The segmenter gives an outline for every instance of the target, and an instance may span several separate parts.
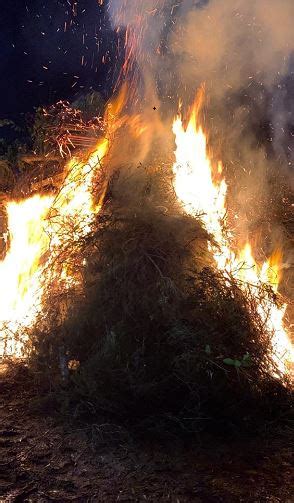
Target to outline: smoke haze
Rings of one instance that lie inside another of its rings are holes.
[[[127,30],[126,52],[130,55],[125,77],[132,80],[135,67],[144,83],[142,101],[148,106],[157,98],[162,107],[168,107],[174,114],[179,98],[190,105],[198,86],[205,82],[208,100],[205,120],[215,155],[225,162],[230,188],[231,199],[240,218],[241,234],[266,233],[265,219],[274,220],[273,207],[275,197],[280,197],[273,192],[280,189],[271,185],[270,179],[278,173],[283,173],[291,181],[293,176],[292,159],[294,148],[294,111],[292,103],[294,75],[291,64],[294,45],[294,0],[201,0],[153,0],[147,1],[109,0],[109,11],[113,27]]]
[[[285,130],[290,118],[284,107],[289,93],[285,89],[281,90],[283,80],[290,72],[290,61],[294,46],[294,33],[293,29],[294,5],[293,0],[218,0],[202,1],[184,0],[180,1],[170,0],[139,0],[134,3],[127,0],[110,0],[109,11],[114,28],[129,28],[135,32],[135,37],[129,39],[132,46],[131,57],[140,68],[149,88],[153,78],[154,88],[159,89],[160,99],[165,102],[170,95],[175,103],[175,94],[182,98],[186,96],[189,101],[199,85],[205,81],[209,97],[213,102],[215,111],[232,106],[232,96],[247,95],[247,108],[253,105],[263,116],[267,115],[273,138],[273,144],[278,148],[281,142],[281,133]],[[240,116],[239,103],[233,103],[234,111],[239,122],[249,118]]]

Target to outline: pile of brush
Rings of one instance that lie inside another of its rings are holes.
[[[208,243],[212,238],[202,229],[201,218],[187,217],[175,197],[170,170],[141,168],[135,169],[122,169],[114,174],[110,183],[104,206],[96,218],[91,233],[82,239],[72,256],[75,266],[82,263],[83,287],[79,293],[52,298],[53,292],[44,299],[46,308],[42,316],[46,324],[39,322],[39,330],[32,339],[34,350],[32,357],[35,363],[58,381],[61,367],[63,377],[62,386],[66,391],[71,406],[85,414],[103,415],[119,421],[140,425],[143,429],[197,431],[212,425],[253,425],[257,417],[269,416],[287,395],[282,376],[278,380],[278,370],[272,354],[271,337],[258,313],[258,299],[241,291],[234,279],[225,278],[217,269],[208,250]],[[66,303],[68,311],[65,318],[56,314],[56,307]]]

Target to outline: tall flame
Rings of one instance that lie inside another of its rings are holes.
[[[175,154],[176,160],[173,167],[175,192],[188,213],[201,216],[206,229],[213,237],[215,244],[209,246],[219,269],[223,271],[234,275],[244,290],[249,288],[253,294],[257,296],[258,288],[263,283],[271,285],[273,290],[277,292],[281,276],[282,253],[279,249],[265,262],[259,265],[254,258],[251,245],[248,241],[244,247],[236,252],[230,246],[232,235],[225,230],[227,185],[224,178],[219,182],[215,182],[213,166],[208,154],[207,141],[204,131],[197,123],[197,117],[203,94],[202,90],[193,107],[187,126],[185,128],[180,115],[174,121],[173,126],[176,148]],[[294,354],[291,342],[283,323],[286,305],[280,307],[273,303],[269,293],[258,307],[261,318],[266,326],[273,333],[272,344],[274,357],[280,371],[286,373],[290,363],[294,361]],[[217,171],[218,177],[222,174],[222,167],[219,162]]]
[[[36,314],[35,308],[40,302],[40,287],[39,266],[42,255],[48,248],[48,238],[44,230],[45,219],[53,199],[49,197],[36,195],[24,201],[18,202],[9,202],[6,207],[8,216],[8,225],[10,237],[10,246],[5,258],[0,264],[0,322],[1,326],[0,355],[6,351],[9,355],[19,351],[20,346],[15,340],[15,335],[19,328],[20,323],[24,326],[30,326]]]
[[[66,240],[78,238],[86,234],[95,213],[99,211],[106,187],[102,187],[99,202],[95,205],[92,198],[93,177],[108,149],[108,139],[103,139],[86,161],[73,159],[67,164],[65,180],[57,196],[47,195],[35,195],[25,200],[8,202],[6,206],[8,217],[9,241],[9,248],[4,260],[0,264],[0,354],[20,355],[23,349],[23,345],[26,340],[26,331],[33,326],[41,307],[42,296],[46,285],[43,280],[44,268],[54,262],[54,258],[58,255],[60,248],[66,244]],[[64,264],[61,279],[71,285],[75,280]],[[73,231],[69,237],[61,230],[69,222],[73,222]]]

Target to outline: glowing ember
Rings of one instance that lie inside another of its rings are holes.
[[[180,115],[176,118],[173,124],[173,131],[175,135],[176,149],[175,153],[176,161],[173,167],[174,175],[174,185],[177,196],[187,212],[193,215],[200,215],[207,231],[213,236],[216,245],[209,245],[219,269],[223,271],[234,275],[240,282],[240,287],[245,290],[249,288],[252,293],[257,295],[258,287],[264,283],[272,286],[273,291],[277,292],[280,279],[281,259],[281,251],[276,251],[270,259],[260,266],[256,262],[253,256],[250,243],[246,243],[245,247],[236,253],[230,247],[231,234],[225,231],[226,201],[227,186],[223,178],[220,183],[214,182],[213,167],[207,151],[207,141],[203,129],[197,125],[197,115],[202,98],[201,92],[194,105],[187,127],[184,127]],[[288,364],[294,361],[294,355],[293,348],[283,323],[286,305],[280,307],[274,304],[269,292],[259,306],[259,313],[265,325],[273,334],[272,342],[275,359],[281,372],[287,372]],[[220,163],[217,169],[218,177],[222,172],[222,168]]]

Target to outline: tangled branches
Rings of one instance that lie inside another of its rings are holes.
[[[152,429],[160,427],[193,431],[215,422],[240,424],[255,418],[257,414],[270,410],[273,402],[288,394],[275,375],[278,371],[273,357],[270,334],[258,313],[258,298],[241,290],[233,277],[229,278],[216,270],[209,253],[207,243],[210,238],[201,226],[200,220],[184,215],[175,198],[169,173],[163,170],[140,170],[122,170],[112,178],[103,208],[92,223],[90,231],[78,239],[71,252],[57,257],[58,264],[71,257],[67,267],[80,272],[83,281],[82,288],[67,296],[67,316],[56,317],[65,296],[53,299],[51,295],[45,297],[45,311],[46,327],[41,322],[33,340],[38,365],[49,367],[55,376],[60,375],[60,353],[68,363],[70,379],[68,391],[74,404],[91,403],[92,410]]]
[[[97,138],[104,134],[105,130],[105,125],[101,117],[94,117],[90,119],[85,119],[82,110],[72,107],[67,101],[60,101],[46,109],[39,110],[35,122],[33,133],[33,138],[35,138],[35,149],[42,148],[48,156],[58,153],[62,157],[68,157],[77,148],[82,148],[91,149],[97,142]]]

